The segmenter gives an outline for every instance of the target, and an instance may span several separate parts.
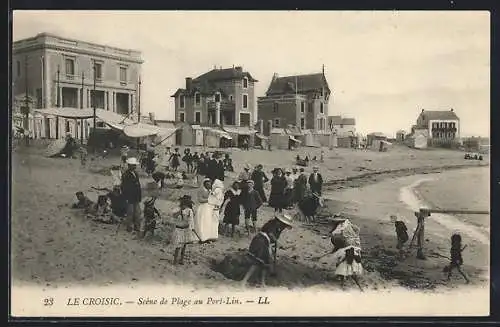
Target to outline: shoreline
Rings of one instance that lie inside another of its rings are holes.
[[[385,170],[372,172],[356,175],[348,176],[341,179],[328,180],[323,184],[327,191],[336,191],[348,188],[362,187],[368,185],[380,182],[386,179],[391,178],[407,177],[408,176],[432,174],[438,174],[443,172],[450,171],[474,168],[485,168],[491,166],[488,164],[479,164],[477,165],[463,164],[457,165],[448,165],[429,167],[422,167],[408,168]]]

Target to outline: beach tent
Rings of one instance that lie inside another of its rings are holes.
[[[53,157],[59,154],[63,150],[66,145],[66,140],[64,139],[56,139],[49,144],[46,150],[45,155],[47,157]]]

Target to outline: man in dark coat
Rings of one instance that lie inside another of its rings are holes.
[[[224,181],[225,171],[224,167],[224,163],[222,159],[222,158],[219,157],[216,164],[216,179],[218,179],[222,181]]]
[[[131,232],[133,230],[140,232],[141,230],[141,219],[140,204],[142,197],[141,186],[138,174],[136,170],[138,163],[136,158],[132,157],[127,160],[128,168],[124,173],[122,177],[121,185],[122,193],[124,198],[127,202],[127,218],[126,223],[127,231]]]
[[[213,157],[207,157],[206,173],[206,177],[211,179],[213,182],[217,177],[217,161],[214,155],[211,156]]]
[[[295,179],[294,192],[294,198],[296,203],[299,203],[304,197],[306,192],[307,186],[307,178],[304,172],[304,168],[300,168],[300,173],[296,180]]]
[[[260,163],[254,170],[252,173],[251,178],[254,182],[254,188],[259,194],[261,198],[261,199],[264,203],[268,201],[267,200],[264,190],[264,184],[268,182],[269,180],[268,178],[262,170],[264,168],[263,167]]]
[[[317,166],[313,167],[313,173],[309,176],[309,180],[308,180],[311,191],[311,192],[316,193],[321,196],[322,194],[322,190],[323,180],[321,174],[319,173],[319,169]]]

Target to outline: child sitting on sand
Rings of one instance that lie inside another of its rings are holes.
[[[175,222],[174,220],[175,227],[172,238],[172,243],[175,247],[174,259],[173,263],[183,265],[184,263],[184,258],[187,245],[192,243],[198,240],[194,230],[194,219],[193,202],[190,195],[185,195],[179,198],[179,210],[174,214]]]
[[[83,192],[79,191],[80,192],[76,192],[76,194],[77,202],[72,205],[72,208],[75,209],[84,209],[86,213],[92,208],[94,204],[89,198],[85,196]]]
[[[87,217],[92,219],[92,220],[104,223],[110,224],[114,223],[114,218],[111,213],[112,213],[109,204],[108,199],[106,195],[99,195],[96,203],[90,211],[88,212]]]
[[[449,282],[453,269],[457,269],[464,278],[467,284],[470,282],[468,278],[464,272],[461,268],[463,264],[462,251],[468,246],[466,245],[462,247],[461,239],[461,235],[456,231],[451,237],[451,246],[450,253],[451,257],[450,263],[443,271],[448,272],[447,279]]]

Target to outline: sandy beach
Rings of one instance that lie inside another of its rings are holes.
[[[107,172],[110,166],[118,162],[118,158],[98,159],[85,168],[80,166],[79,160],[45,158],[35,149],[26,150],[21,148],[12,155],[12,273],[14,285],[34,285],[59,288],[90,285],[95,286],[157,284],[192,284],[199,287],[236,286],[238,281],[227,277],[217,267],[227,254],[245,251],[250,241],[247,236],[237,236],[234,240],[222,235],[217,243],[206,246],[193,245],[188,251],[188,264],[182,267],[171,265],[173,249],[158,237],[151,240],[136,240],[124,231],[115,232],[117,226],[94,223],[69,208],[77,191],[85,191],[94,201],[98,194],[90,192],[90,186],[101,187],[110,186],[111,178]],[[422,178],[421,174],[434,177],[451,173],[466,174],[483,168],[454,170],[460,168],[487,165],[488,159],[482,162],[464,160],[461,152],[439,150],[419,151],[395,147],[392,151],[384,153],[344,149],[326,150],[325,163],[318,163],[326,181],[328,206],[322,214],[341,213],[360,227],[366,272],[362,282],[365,288],[374,290],[396,286],[418,289],[448,288],[462,286],[463,282],[458,279],[446,284],[441,270],[448,261],[431,253],[436,252],[446,256],[449,250],[450,227],[430,221],[426,230],[428,261],[417,261],[411,253],[405,261],[398,261],[396,255],[394,227],[389,221],[389,214],[396,213],[407,217],[409,230],[413,231],[415,223],[408,204],[401,200],[401,190]],[[329,227],[321,225],[306,227],[300,225],[284,234],[278,257],[278,277],[269,279],[268,285],[295,288],[310,286],[335,289],[340,287],[334,279],[334,268],[328,257],[318,262],[311,259],[331,249],[330,241],[326,237]],[[229,174],[224,183],[229,184],[244,163],[263,163],[266,172],[277,166],[293,166],[296,154],[319,154],[320,149],[294,151],[231,151],[236,172]],[[465,255],[465,269],[472,278],[472,285],[484,284],[487,280],[485,273],[488,264],[489,246],[466,236],[465,241],[470,247]],[[185,193],[195,194],[195,188],[187,188],[180,191],[169,189],[161,197],[169,210],[176,204],[170,201]],[[419,190],[436,205],[446,206],[454,204],[442,203],[432,192],[443,193],[430,184],[422,184]],[[259,226],[273,215],[266,206],[259,215]],[[454,180],[472,184],[475,177],[463,176]],[[483,190],[483,179],[474,182]]]

